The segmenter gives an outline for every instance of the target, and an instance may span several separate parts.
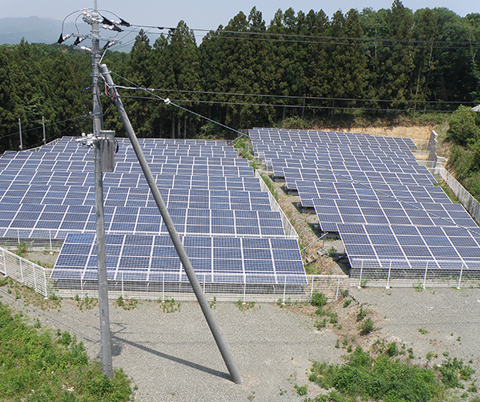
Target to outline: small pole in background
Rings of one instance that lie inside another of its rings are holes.
[[[45,123],[44,116],[42,116],[42,120],[43,134],[43,143],[46,144],[45,126]]]
[[[22,133],[21,124],[21,120],[19,117],[18,121],[19,127],[19,133],[20,143],[19,148],[21,152],[23,149]]]

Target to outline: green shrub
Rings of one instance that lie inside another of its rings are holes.
[[[356,321],[358,322],[362,320],[366,317],[367,313],[367,312],[363,310],[363,305],[364,304],[360,305],[360,309],[358,315],[357,313]]]
[[[323,388],[328,389],[334,388],[329,395],[331,400],[341,401],[350,400],[379,400],[391,402],[403,401],[424,402],[440,397],[443,388],[436,376],[434,371],[400,362],[385,355],[381,355],[374,359],[368,353],[363,351],[361,347],[357,347],[349,357],[348,363],[341,366],[315,362],[312,367],[312,373],[309,378]],[[335,399],[331,398],[333,392],[335,392]]]
[[[360,325],[361,333],[363,335],[367,335],[373,331],[374,329],[374,321],[369,318],[365,319]]]
[[[469,107],[460,105],[457,110],[453,112],[449,120],[449,127],[447,131],[447,138],[461,145],[466,145],[479,138],[480,131],[476,124],[476,113]]]
[[[387,346],[386,352],[388,356],[393,357],[398,355],[399,353],[399,351],[396,342],[391,342],[393,343],[389,343]]]
[[[312,294],[311,300],[311,304],[320,308],[321,308],[327,303],[328,299],[323,293],[316,292]]]

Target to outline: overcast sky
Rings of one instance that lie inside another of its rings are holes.
[[[300,11],[308,12],[311,8],[315,11],[322,9],[330,17],[339,9],[346,13],[351,7],[360,11],[365,7],[371,7],[375,10],[391,7],[393,0],[370,0],[360,1],[348,0],[326,1],[298,0],[244,0],[239,2],[235,1],[206,0],[178,0],[174,1],[154,0],[97,0],[98,9],[111,11],[133,24],[163,26],[168,27],[177,25],[180,20],[184,20],[191,29],[216,29],[220,24],[225,26],[240,10],[247,15],[254,6],[263,13],[263,18],[268,25],[278,8],[285,10],[292,7],[296,12]],[[79,9],[94,7],[94,0],[0,0],[0,18],[9,17],[27,17],[31,16],[46,17],[62,20],[70,13]],[[480,2],[476,0],[403,0],[404,6],[413,10],[420,8],[446,7],[461,16],[471,13],[480,13]]]

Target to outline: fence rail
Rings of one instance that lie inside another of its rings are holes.
[[[294,276],[290,275],[258,275],[257,280],[251,274],[247,277],[242,275],[243,281],[238,282],[238,276],[233,274],[222,274],[223,282],[212,282],[212,275],[199,273],[197,276],[208,300],[227,301],[247,301],[264,302],[289,301],[307,302],[315,292],[324,293],[330,300],[336,300],[341,292],[351,286],[347,275],[306,275],[306,284],[303,275]],[[36,292],[46,297],[52,296],[63,297],[98,297],[98,283],[96,277],[96,270],[87,270],[69,271],[71,279],[56,279],[51,277],[52,269],[42,267],[0,247],[0,273],[32,289]],[[108,284],[109,292],[109,298],[114,299],[119,297],[152,300],[166,300],[173,299],[185,301],[195,301],[196,297],[185,275],[181,274],[180,283],[165,275],[161,281],[131,281],[126,273],[117,280],[109,280]]]
[[[405,260],[384,260],[356,259],[351,262],[353,266],[350,271],[350,282],[351,286],[363,287],[367,286],[372,287],[418,287],[422,288],[431,287],[455,287],[459,289],[462,287],[480,287],[480,262],[471,262],[467,263],[460,261],[438,260],[419,260],[407,263]]]

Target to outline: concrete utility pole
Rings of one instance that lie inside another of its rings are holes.
[[[114,84],[106,65],[102,63],[101,68],[103,76],[109,88],[109,93],[119,113],[131,143],[156,203],[173,243],[179,257],[205,317],[232,378],[236,384],[241,384],[242,380],[239,372],[221,333],[212,311],[208,303],[196,276],[192,265],[186,252],[169,213],[146,160],[141,147],[135,134],[121,100],[114,86]]]
[[[106,262],[104,212],[103,183],[101,161],[101,156],[100,143],[98,139],[100,133],[103,128],[103,122],[100,98],[100,94],[98,86],[100,53],[99,48],[99,15],[97,11],[97,0],[94,0],[94,10],[91,15],[92,27],[92,81],[93,103],[93,136],[98,140],[94,142],[95,176],[96,225],[97,244],[98,278],[99,294],[99,309],[101,336],[102,372],[110,378],[113,377],[110,325],[109,320],[108,290]]]

